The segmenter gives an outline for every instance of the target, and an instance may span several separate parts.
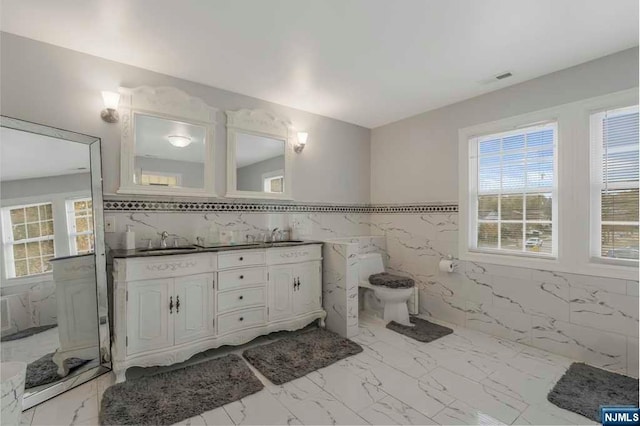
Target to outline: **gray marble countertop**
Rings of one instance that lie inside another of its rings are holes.
[[[272,243],[264,243],[264,242],[244,244],[223,244],[205,247],[197,246],[188,246],[193,248],[168,247],[165,249],[160,249],[156,248],[151,250],[142,248],[128,250],[120,249],[111,250],[109,256],[113,258],[123,258],[146,257],[202,253],[241,250],[250,250],[272,248],[282,248],[323,243],[319,241],[308,240],[310,241],[284,241]]]

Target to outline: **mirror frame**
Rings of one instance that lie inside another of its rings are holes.
[[[271,199],[292,200],[292,165],[293,143],[292,138],[293,133],[290,121],[278,117],[264,110],[257,109],[253,110],[247,109],[243,109],[236,111],[226,111],[227,119],[227,187],[226,197],[231,198]],[[285,145],[284,193],[273,193],[237,190],[236,149],[237,133],[244,133],[276,139],[283,140]]]
[[[121,150],[120,185],[117,194],[154,195],[204,197],[216,197],[215,188],[214,163],[215,155],[215,130],[217,109],[210,106],[201,100],[173,87],[156,87],[142,86],[134,89],[120,87],[119,92],[121,96],[119,111],[121,119]],[[171,187],[162,187],[136,184],[133,179],[135,168],[135,114],[139,114],[202,126],[206,128],[204,167],[204,177],[203,188]]]
[[[98,325],[100,361],[100,365],[76,375],[70,375],[49,387],[32,393],[25,392],[23,399],[23,410],[30,408],[81,384],[93,379],[111,370],[111,344],[109,322],[109,310],[104,233],[104,227],[101,158],[101,142],[100,138],[51,127],[5,116],[0,116],[0,127],[4,127],[84,144],[89,146],[91,172],[91,186],[94,226],[94,248]]]

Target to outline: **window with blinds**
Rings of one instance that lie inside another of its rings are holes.
[[[606,258],[635,259],[639,258],[639,141],[639,115],[638,106],[634,106],[595,113],[591,117],[592,163],[592,201],[592,205],[596,212],[592,232],[600,237],[593,243],[592,253],[596,256]]]
[[[470,140],[470,204],[473,216],[470,224],[474,240],[470,240],[470,248],[480,251],[489,251],[552,256],[556,256],[555,219],[554,209],[556,186],[556,156],[557,124],[553,122],[521,128],[517,130],[474,138]]]

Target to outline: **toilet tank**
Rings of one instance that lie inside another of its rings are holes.
[[[367,281],[371,275],[379,273],[384,272],[384,266],[382,261],[382,257],[380,253],[368,253],[359,255],[359,281]]]

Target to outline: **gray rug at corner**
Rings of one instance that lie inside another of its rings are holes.
[[[410,322],[414,324],[414,326],[406,326],[393,321],[386,325],[387,328],[412,338],[421,342],[429,342],[453,333],[453,330],[447,327],[442,326],[417,317],[410,317]]]
[[[550,392],[547,397],[549,401],[559,407],[584,416],[596,422],[600,422],[600,405],[625,405],[637,407],[638,401],[639,383],[637,379],[607,371],[581,363],[573,363],[567,371]]]
[[[102,399],[99,419],[101,425],[169,425],[198,415],[262,390],[263,385],[239,355],[232,354],[187,367],[129,381],[111,386],[105,392]]]
[[[57,327],[57,323],[48,325],[33,327],[24,330],[8,335],[4,336],[0,338],[0,342],[4,342],[16,340],[28,337],[56,327]]]
[[[26,373],[25,388],[26,389],[32,388],[43,385],[53,383],[61,379],[61,378],[57,373],[58,366],[52,360],[54,353],[50,353],[27,365]],[[77,358],[70,358],[64,361],[70,373],[75,369],[91,361]]]
[[[311,372],[332,364],[337,361],[352,355],[362,352],[362,347],[356,343],[351,341],[325,329],[315,329],[299,334],[293,334],[271,343],[245,350],[242,355],[258,370],[274,384],[279,385],[303,376]]]

